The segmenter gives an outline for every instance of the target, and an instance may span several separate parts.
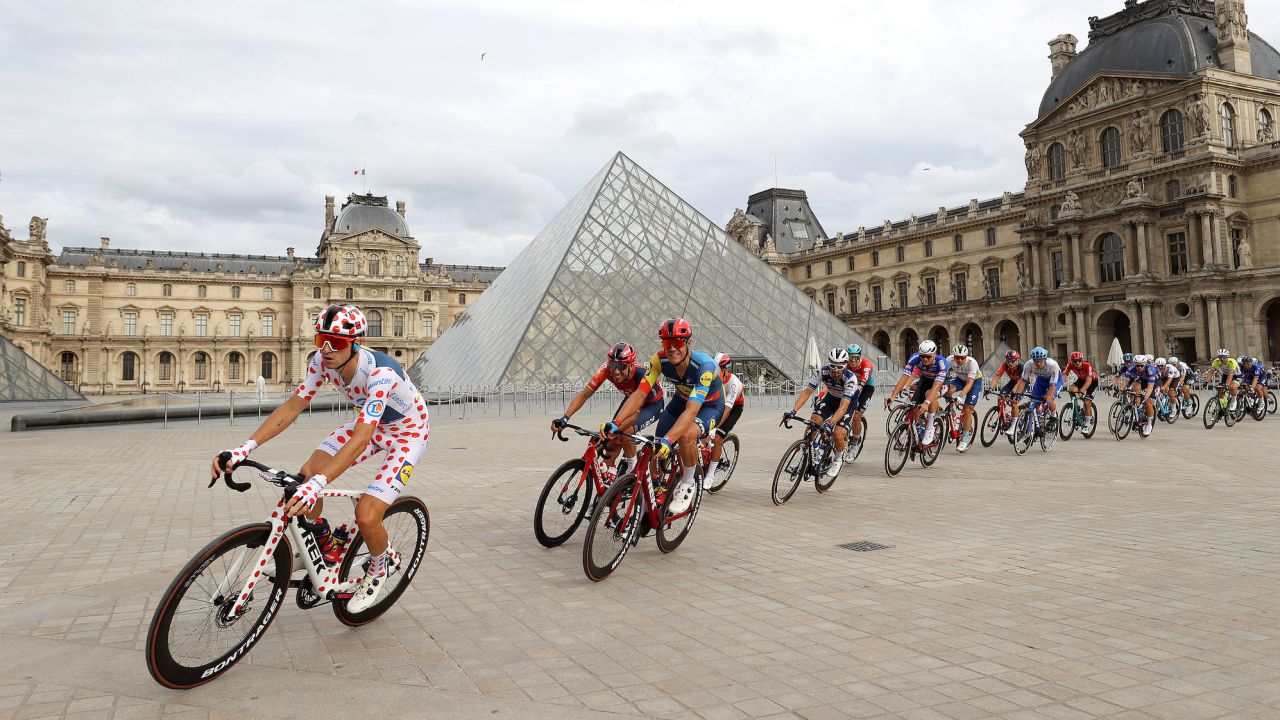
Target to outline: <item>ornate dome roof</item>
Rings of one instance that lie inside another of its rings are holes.
[[[1220,67],[1217,55],[1217,29],[1214,17],[1214,4],[1205,0],[1150,0],[1144,3],[1129,5],[1122,11],[1104,19],[1090,18],[1089,45],[1066,65],[1046,90],[1039,108],[1039,117],[1044,116],[1099,72],[1127,72],[1185,76],[1207,67]],[[1254,33],[1249,33],[1253,76],[1280,81],[1280,52]]]
[[[348,198],[334,224],[333,233],[341,235],[348,235],[376,228],[395,236],[405,238],[411,238],[410,231],[404,218],[395,210],[389,207],[386,196],[359,195],[351,194]]]

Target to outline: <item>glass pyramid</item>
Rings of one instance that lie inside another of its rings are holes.
[[[0,336],[0,402],[40,401],[47,400],[86,400],[83,396],[67,384],[4,336]]]
[[[737,360],[757,361],[796,381],[807,377],[805,357],[811,336],[822,350],[852,342],[871,345],[627,157],[619,152],[526,247],[467,311],[418,360],[410,370],[417,387],[518,385],[584,381],[600,366],[608,346],[625,339],[645,358],[657,349],[656,331],[662,319],[683,315],[694,327],[694,349],[706,352],[727,352]]]

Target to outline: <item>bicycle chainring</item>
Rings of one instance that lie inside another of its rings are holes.
[[[311,609],[322,603],[325,599],[315,591],[311,583],[310,577],[306,577],[298,587],[294,597],[298,608],[305,610]]]

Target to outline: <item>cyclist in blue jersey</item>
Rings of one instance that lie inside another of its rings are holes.
[[[911,381],[916,381],[916,389],[911,397],[914,404],[923,404],[927,402],[925,435],[922,441],[926,446],[933,441],[934,426],[933,421],[938,409],[938,397],[948,370],[950,366],[947,359],[938,355],[936,343],[931,340],[925,340],[918,345],[918,352],[910,357],[892,393],[885,397],[885,408],[889,407],[893,399]]]
[[[1014,389],[1015,394],[1023,392],[1028,384],[1032,383],[1031,393],[1032,399],[1046,402],[1050,410],[1049,419],[1056,419],[1056,405],[1054,400],[1063,387],[1065,382],[1061,369],[1057,362],[1049,357],[1048,351],[1042,347],[1034,347],[1029,355],[1029,362],[1024,364],[1023,373]],[[1014,421],[1005,433],[1013,437],[1017,424],[1018,408],[1016,403],[1011,407]]]
[[[1121,383],[1119,390],[1121,394],[1136,382],[1142,392],[1143,404],[1146,422],[1142,431],[1144,436],[1149,436],[1153,430],[1155,414],[1153,392],[1160,382],[1159,373],[1153,357],[1149,355],[1134,355],[1132,367],[1126,370],[1122,376]]]
[[[684,318],[671,318],[661,324],[657,334],[663,347],[651,357],[647,374],[616,415],[616,422],[604,423],[601,434],[607,437],[632,420],[640,410],[649,391],[658,386],[660,375],[674,382],[676,390],[658,419],[655,432],[661,443],[656,449],[660,459],[668,456],[677,444],[684,471],[679,483],[673,488],[668,510],[675,515],[688,509],[697,490],[695,475],[699,463],[697,442],[699,438],[714,429],[724,410],[723,386],[717,365],[712,355],[693,351],[691,347],[692,328]]]
[[[1265,400],[1267,391],[1266,385],[1268,380],[1268,374],[1265,366],[1259,357],[1248,357],[1246,363],[1241,365],[1241,375],[1240,380],[1241,384],[1249,386],[1257,396]]]
[[[843,464],[851,408],[859,389],[857,377],[848,367],[849,355],[846,349],[838,347],[830,350],[828,357],[829,363],[817,371],[797,398],[792,411],[786,417],[794,417],[821,385],[825,388],[825,395],[815,403],[811,422],[818,423],[832,431],[836,456],[825,473],[831,477],[837,476]]]

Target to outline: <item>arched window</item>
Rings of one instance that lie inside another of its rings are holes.
[[[1060,181],[1065,179],[1066,171],[1065,148],[1061,143],[1053,143],[1049,148],[1047,156],[1048,170],[1050,181]]]
[[[274,377],[274,370],[276,362],[276,358],[274,354],[270,352],[265,352],[261,355],[260,362],[260,373],[263,378],[271,381]]]
[[[426,302],[430,302],[432,299],[432,292],[429,290],[425,290],[423,296],[423,300]]]
[[[64,381],[70,383],[75,382],[75,375],[76,357],[75,353],[69,351],[65,351],[60,354],[60,368],[59,377]]]
[[[1236,198],[1238,194],[1238,190],[1237,179],[1235,175],[1228,175],[1228,196],[1231,198]]]
[[[1175,179],[1167,182],[1166,185],[1166,201],[1171,202],[1175,201],[1181,196],[1180,181]]]
[[[403,301],[403,289],[395,289],[395,301]]]
[[[166,297],[172,296],[172,285],[167,283],[162,285],[162,295]]]
[[[158,358],[159,362],[159,381],[173,381],[173,371],[174,357],[172,353],[166,351],[161,353]]]
[[[314,287],[312,293],[314,299],[320,299],[321,295],[321,289],[318,287]]]
[[[1113,167],[1121,163],[1121,143],[1119,130],[1114,127],[1108,127],[1102,133],[1100,139],[1101,160],[1104,167]]]
[[[1182,150],[1185,139],[1183,117],[1182,113],[1176,109],[1171,109],[1162,115],[1160,122],[1161,131],[1162,149],[1164,153],[1172,153]]]
[[[1227,147],[1235,147],[1235,111],[1229,103],[1222,103],[1220,109],[1221,131],[1224,145]]]
[[[1275,140],[1275,134],[1273,124],[1273,118],[1269,110],[1265,107],[1260,107],[1258,113],[1258,138],[1259,142],[1270,142]]]
[[[382,316],[380,312],[376,310],[371,310],[366,313],[369,324],[368,336],[379,337],[382,335]]]
[[[243,357],[240,353],[232,351],[228,356],[228,380],[240,380],[242,371]]]
[[[376,276],[380,274],[380,257],[376,254],[371,254],[369,257],[369,275]]]
[[[207,286],[203,284],[197,285],[197,294],[199,298],[207,298]]]
[[[953,239],[953,246],[955,252],[962,252],[964,244],[963,241],[964,239],[963,234],[956,234]]]
[[[125,382],[132,382],[136,380],[138,357],[134,352],[124,352],[121,357],[121,380]]]
[[[353,289],[349,287],[344,290],[344,296],[346,300],[353,300]]]
[[[194,356],[194,380],[198,382],[206,381],[208,377],[208,355],[203,352],[197,352]]]
[[[353,253],[348,252],[343,255],[343,263],[342,268],[344,273],[349,274],[354,274],[355,270],[355,257]]]
[[[879,251],[872,251],[872,267],[878,267],[880,263],[879,256]]]
[[[1108,233],[1099,240],[1099,254],[1100,282],[1105,283],[1119,282],[1124,276],[1124,248],[1120,237],[1113,233]]]

